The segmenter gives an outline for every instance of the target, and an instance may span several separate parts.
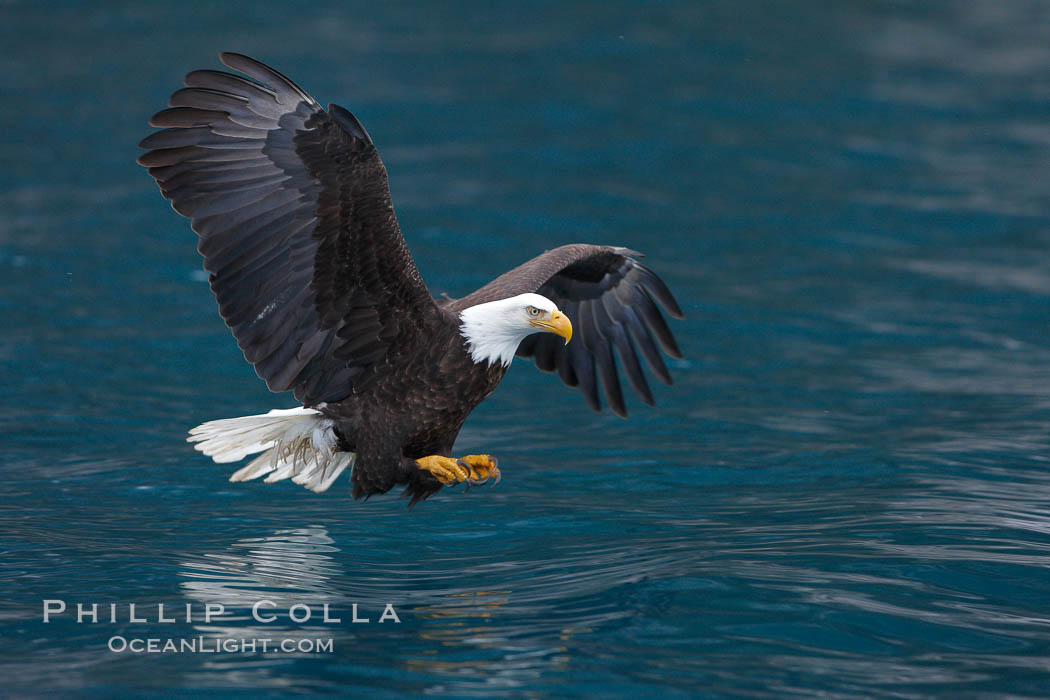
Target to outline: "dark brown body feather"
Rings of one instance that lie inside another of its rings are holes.
[[[568,315],[581,339],[565,348],[554,335],[532,335],[523,342],[518,355],[534,357],[540,369],[557,370],[568,385],[580,387],[591,406],[598,409],[598,378],[613,411],[626,415],[612,351],[618,352],[631,385],[644,401],[653,402],[638,360],[639,352],[659,379],[671,382],[656,345],[677,358],[678,350],[656,303],[678,318],[682,314],[666,286],[626,249],[573,244],[547,252],[462,299],[437,302],[431,296],[412,259],[394,214],[384,167],[368,133],[349,111],[332,104],[327,111],[288,78],[247,56],[222,53],[222,62],[259,82],[217,71],[194,71],[150,124],[166,128],[144,139],[141,159],[177,212],[190,218],[220,311],[249,362],[272,391],[292,391],[298,400],[335,420],[341,448],[359,453],[352,475],[355,498],[383,492],[403,483],[416,501],[441,487],[412,460],[431,454],[448,455],[467,415],[500,383],[506,368],[473,363],[460,333],[458,313],[469,306],[533,291],[549,297]]]
[[[385,492],[397,485],[408,484],[407,493],[416,501],[439,489],[442,484],[426,472],[420,471],[414,459],[435,454],[450,456],[454,442],[469,413],[496,388],[507,369],[501,365],[474,364],[457,329],[450,332],[446,324],[434,325],[419,337],[426,340],[394,346],[385,366],[365,388],[356,390],[342,401],[329,403],[320,408],[327,415],[336,419],[341,448],[359,454],[352,474],[355,498]]]

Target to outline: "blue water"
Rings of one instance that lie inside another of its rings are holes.
[[[6,406],[0,418],[0,672],[6,693],[195,693],[497,696],[905,697],[1050,694],[1050,84],[1050,6],[1019,0],[944,0],[921,3],[811,2],[438,4],[312,2],[297,9],[283,3],[29,3],[0,5],[0,285],[0,374]],[[675,387],[656,386],[657,408],[632,403],[630,420],[590,413],[579,395],[523,362],[470,418],[457,450],[499,454],[505,479],[498,487],[443,492],[410,511],[396,495],[352,503],[346,482],[320,497],[291,484],[228,484],[228,472],[188,448],[184,431],[203,421],[293,405],[258,382],[217,315],[190,232],[134,161],[146,121],[190,69],[215,66],[222,48],[254,54],[289,74],[320,99],[353,108],[380,147],[405,236],[431,289],[461,295],[543,249],[574,240],[637,247],[676,292],[688,319],[675,325],[686,360],[671,363]],[[140,653],[108,651],[111,638],[331,639],[331,652]],[[99,624],[77,623],[71,611],[43,624],[44,599],[104,604]],[[156,604],[200,615],[208,602],[227,606],[221,620],[157,623]],[[251,620],[250,605],[271,599],[282,616],[270,624]],[[311,607],[315,618],[300,626],[285,614],[297,602]],[[317,624],[324,603],[342,623]],[[377,623],[388,602],[401,621]],[[151,621],[128,622],[129,602]],[[370,625],[350,622],[354,602]]]

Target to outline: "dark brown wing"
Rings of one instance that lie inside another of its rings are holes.
[[[467,297],[449,302],[444,308],[457,312],[474,305],[529,292],[538,293],[554,301],[574,326],[574,340],[567,345],[554,334],[538,333],[527,337],[518,348],[517,356],[533,358],[537,367],[545,371],[557,370],[564,384],[580,388],[589,405],[595,410],[601,409],[598,391],[599,377],[606,400],[617,415],[626,416],[626,409],[614,358],[614,348],[631,388],[645,403],[653,405],[653,398],[642,369],[641,356],[658,379],[669,385],[673,382],[657,347],[673,358],[682,358],[676,342],[657,305],[676,318],[683,318],[681,310],[664,282],[635,258],[642,255],[626,248],[573,244],[551,250],[506,273]]]
[[[343,399],[385,353],[395,338],[422,324],[420,316],[443,313],[433,302],[404,242],[391,204],[386,171],[367,132],[350,112],[331,104],[328,112],[284,75],[246,56],[223,52],[222,62],[259,82],[221,71],[201,70],[188,74],[185,87],[172,95],[169,108],[156,114],[150,124],[166,128],[144,139],[140,146],[151,150],[140,158],[177,212],[191,219],[219,307],[245,355],[272,391],[292,390],[304,405]]]

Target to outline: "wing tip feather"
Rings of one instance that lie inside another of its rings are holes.
[[[247,55],[236,52],[223,51],[219,53],[219,60],[228,67],[246,74],[255,79],[265,82],[261,75],[279,82],[296,94],[306,103],[315,106],[319,106],[315,99],[292,80],[280,72],[264,63]],[[276,88],[276,84],[270,86]]]

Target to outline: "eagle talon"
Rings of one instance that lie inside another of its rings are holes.
[[[498,467],[498,461],[494,456],[482,454],[483,455],[469,455],[462,458],[459,461],[468,467],[470,471],[468,478],[468,483],[476,485],[482,485],[488,482],[489,478],[494,478],[493,486],[498,484],[501,478],[500,471]]]
[[[455,460],[459,466],[466,470],[467,474],[466,478],[464,480],[466,485],[464,492],[469,492],[471,485],[477,483],[471,479],[473,473],[469,465],[460,459]]]

